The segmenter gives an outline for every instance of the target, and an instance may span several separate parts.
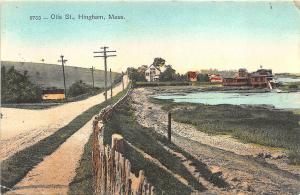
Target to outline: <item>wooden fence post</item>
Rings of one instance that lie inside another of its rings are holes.
[[[168,112],[168,141],[171,142],[171,112]]]
[[[122,135],[118,134],[113,134],[112,136],[112,140],[111,145],[112,149],[122,154],[124,153],[124,140]]]

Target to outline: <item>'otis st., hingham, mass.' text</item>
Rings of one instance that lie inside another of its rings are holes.
[[[90,21],[101,20],[125,20],[125,16],[112,14],[109,14],[105,16],[103,15],[98,15],[90,14],[92,15],[83,14],[79,14],[75,15],[67,13],[68,14],[56,14],[54,13],[44,17],[42,16],[29,16],[29,19],[32,20],[86,20]]]

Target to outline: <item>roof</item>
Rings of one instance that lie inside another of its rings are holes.
[[[152,63],[146,70],[147,71],[148,70],[152,67],[160,71],[161,73],[161,70],[153,65]]]

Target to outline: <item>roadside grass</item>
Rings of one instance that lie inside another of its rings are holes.
[[[8,108],[27,109],[36,110],[47,109],[65,104],[66,103],[81,101],[104,92],[104,88],[100,88],[93,91],[80,95],[73,97],[68,96],[67,99],[59,100],[46,100],[40,103],[22,103],[2,104],[1,107]],[[115,84],[113,84],[113,88],[114,87],[121,83],[119,82]]]
[[[23,103],[17,104],[19,103],[9,104],[2,104],[1,106],[5,108],[10,108],[25,109],[36,110],[47,109],[59,106],[64,104],[67,103],[81,101],[89,98],[89,97],[97,95],[103,92],[105,90],[103,89],[99,89],[99,90],[85,94],[80,95],[75,97],[68,97],[68,99],[58,100],[47,100],[40,103]]]
[[[83,154],[79,162],[79,166],[76,169],[76,174],[72,181],[69,185],[69,189],[68,194],[93,194],[94,192],[94,188],[92,160],[92,136],[94,135],[91,135],[88,141],[85,145]],[[125,95],[128,90],[128,88],[127,87],[124,91],[120,92],[115,96],[111,99],[109,99],[105,106],[104,105],[101,109],[110,104],[112,104],[118,101],[121,97]],[[100,112],[100,110],[96,113],[96,114]]]
[[[184,184],[171,174],[150,160],[146,158],[133,147],[131,145],[135,146],[149,155],[156,159],[171,171],[174,173],[179,175],[183,178],[188,181],[189,185],[201,192],[207,190],[187,169],[182,163],[180,158],[168,151],[164,146],[166,146],[177,152],[181,153],[187,158],[193,162],[193,164],[203,177],[219,187],[227,187],[227,183],[222,180],[222,179],[214,177],[213,175],[206,165],[196,159],[184,151],[174,144],[170,143],[160,134],[156,133],[154,129],[141,126],[136,120],[132,107],[128,104],[123,104],[116,109],[109,120],[105,123],[103,136],[105,144],[111,144],[111,138],[112,134],[117,133],[122,134],[124,138],[129,144],[125,144],[125,156],[131,163],[133,172],[137,175],[139,170],[145,170],[145,175],[150,183],[155,187],[157,194],[190,194],[192,189],[188,186]]]
[[[300,164],[300,127],[299,122],[300,116],[290,111],[277,110],[273,109],[273,110],[261,107],[247,107],[235,105],[209,105],[185,103],[176,103],[164,100],[164,101],[156,99],[151,99],[150,102],[162,104],[162,109],[172,112],[172,116],[175,121],[194,125],[199,130],[211,134],[228,134],[246,142],[255,143],[268,146],[288,149],[290,153],[289,157],[292,164]]]
[[[94,106],[84,112],[71,121],[71,122],[54,133],[33,145],[18,152],[9,158],[5,160],[1,163],[1,185],[6,187],[11,188],[21,180],[31,170],[38,164],[48,155],[52,153],[72,135],[78,130],[86,124],[94,115],[98,114],[101,109],[112,103],[116,101],[121,97],[124,92],[121,92],[112,98],[100,104]],[[2,188],[0,192],[4,192],[7,190]]]
[[[92,134],[89,139],[84,148],[84,151],[79,163],[79,165],[76,169],[76,174],[69,186],[68,194],[76,195],[77,194],[94,194],[94,183],[93,179],[94,179],[93,175],[92,156]]]
[[[64,103],[60,102],[62,103],[55,102],[57,103],[38,103],[26,104],[28,103],[20,104],[2,104],[1,107],[5,108],[9,108],[26,109],[37,110],[46,109],[58,106],[64,104]]]

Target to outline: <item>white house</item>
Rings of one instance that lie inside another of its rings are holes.
[[[159,81],[159,77],[161,73],[161,71],[158,67],[157,69],[153,64],[151,65],[146,69],[145,73],[145,77],[148,82]]]

